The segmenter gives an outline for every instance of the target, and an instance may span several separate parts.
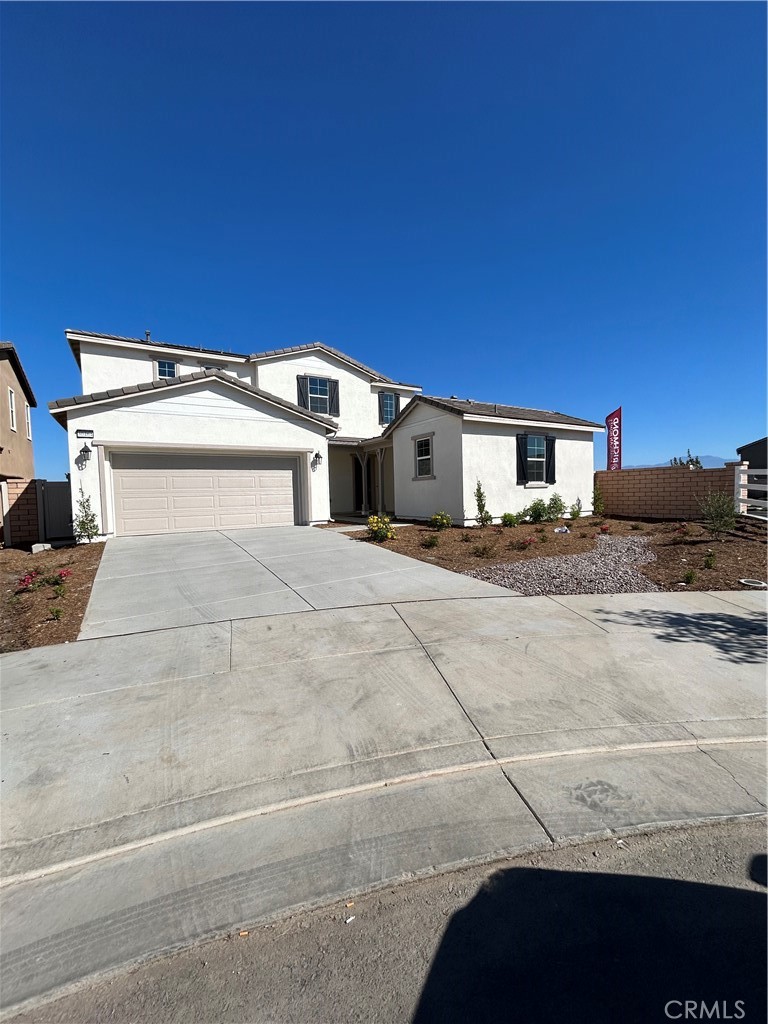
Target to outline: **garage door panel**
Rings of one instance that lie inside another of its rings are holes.
[[[239,527],[291,525],[295,522],[295,482],[299,466],[295,459],[260,456],[248,458],[223,455],[186,456],[173,453],[143,454],[113,453],[112,460],[115,506],[116,532],[121,535],[190,531]]]

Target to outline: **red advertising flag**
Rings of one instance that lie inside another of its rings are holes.
[[[620,470],[622,463],[622,409],[620,407],[606,417],[605,423],[607,430],[607,470]]]

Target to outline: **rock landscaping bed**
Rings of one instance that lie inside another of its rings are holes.
[[[105,546],[99,543],[79,545],[33,554],[17,549],[0,549],[0,653],[8,652],[76,640],[91,591],[94,578]]]
[[[571,532],[562,535],[553,531],[563,522],[513,526],[457,527],[437,531],[427,526],[402,526],[382,546],[397,552],[530,595],[697,590],[748,590],[738,581],[746,577],[766,581],[766,522],[741,517],[734,529],[715,541],[703,526],[694,523],[633,521],[584,517],[567,524]],[[365,530],[348,536],[370,542]]]

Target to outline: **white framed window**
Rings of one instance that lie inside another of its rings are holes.
[[[382,393],[381,400],[382,422],[387,424],[392,422],[395,418],[396,414],[396,396],[392,393]]]
[[[308,377],[308,384],[309,406],[310,411],[322,414],[329,415],[329,380],[324,378]]]
[[[9,409],[10,427],[12,431],[17,431],[16,418],[16,413],[15,394],[13,389],[9,387],[8,390]]]
[[[25,421],[26,433],[27,439],[32,440],[31,415],[31,410],[29,404],[25,401]]]
[[[415,453],[415,479],[421,479],[433,477],[432,435],[414,439]]]
[[[546,440],[544,435],[528,435],[527,442],[527,477],[528,481],[533,483],[546,481]]]
[[[174,361],[166,360],[158,360],[157,365],[157,377],[160,379],[165,379],[177,377],[177,365]]]

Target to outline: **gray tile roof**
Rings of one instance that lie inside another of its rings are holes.
[[[391,378],[384,375],[353,358],[339,350],[320,342],[314,342],[288,347],[275,349],[251,354],[250,360],[254,361],[307,351],[320,350],[336,357],[361,370],[377,381],[394,384],[399,383],[409,387],[416,387],[416,385],[409,385],[404,382],[398,382]]]
[[[76,334],[84,337],[103,340],[134,343],[162,348],[177,349],[182,351],[195,352],[204,355],[211,355],[225,358],[229,357],[238,359],[247,360],[249,355],[235,352],[180,344],[152,339],[130,337],[71,329],[66,329],[65,334]],[[77,355],[76,348],[80,350],[76,341],[70,340],[70,345]]]
[[[604,424],[586,420],[558,412],[518,407],[502,404],[475,401],[468,399],[444,398],[432,396],[418,395],[405,406],[397,418],[390,424],[384,434],[389,432],[409,410],[414,402],[422,402],[455,414],[508,419],[515,421],[541,422],[565,426],[572,425],[604,429]]]
[[[37,403],[30,384],[26,375],[15,347],[12,342],[0,342],[0,358],[7,358],[13,366],[18,381],[24,391],[29,405],[33,408],[37,408]]]
[[[215,379],[261,398],[288,411],[315,421],[333,430],[337,429],[337,424],[333,419],[301,408],[297,405],[220,371],[203,370],[171,378],[160,379],[100,392],[74,396],[49,402],[49,408],[54,416],[76,407],[105,401],[110,399],[130,396],[158,389],[174,387],[198,380]]]

